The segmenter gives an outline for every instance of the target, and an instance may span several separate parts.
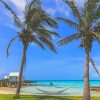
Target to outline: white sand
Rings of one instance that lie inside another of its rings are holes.
[[[0,87],[0,94],[15,94],[16,89],[14,88],[12,88]],[[59,96],[83,96],[81,95],[83,94],[79,95],[77,93],[74,95],[68,94],[68,91],[66,95],[56,95]],[[100,92],[94,92],[96,91],[93,92],[92,90],[91,95],[94,96],[100,96]],[[33,95],[35,93],[27,93],[21,92],[22,95]],[[35,94],[36,96],[37,95],[41,95],[37,93],[38,94]],[[47,95],[45,94],[41,94],[42,95]],[[38,92],[39,92],[39,91],[38,90]]]

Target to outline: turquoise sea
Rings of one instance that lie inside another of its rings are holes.
[[[67,90],[61,93],[55,95],[63,96],[66,95],[71,96],[82,95],[83,93],[83,89],[84,81],[80,80],[55,80],[57,81],[53,80],[42,80],[38,81],[35,81],[33,82],[34,86],[27,87],[22,89],[21,91],[25,93],[35,94],[42,95],[49,95],[43,92],[38,90],[39,89],[46,91],[53,92],[61,91],[62,90],[67,89]],[[90,85],[93,86],[100,86],[100,79],[99,81],[93,80],[91,82],[90,80]],[[93,92],[90,93],[93,95],[100,95],[100,91],[99,93]]]

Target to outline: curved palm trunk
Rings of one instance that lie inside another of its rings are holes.
[[[83,100],[90,100],[90,90],[89,77],[89,49],[90,48],[86,47],[86,60],[85,58],[86,62],[85,60],[85,66],[84,79],[84,89],[83,96]]]
[[[27,46],[24,46],[23,51],[22,59],[20,67],[20,70],[18,83],[16,92],[16,96],[19,96],[21,85],[23,72],[24,67],[26,59],[26,56]]]

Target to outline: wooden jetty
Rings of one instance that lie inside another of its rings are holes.
[[[0,87],[17,87],[18,83],[19,76],[19,72],[10,72],[8,75],[4,76],[4,79],[1,79],[0,82]],[[23,78],[22,76],[22,82],[21,86],[24,87],[37,85],[36,84],[35,80],[34,82],[30,80],[25,80],[24,76]]]
[[[18,82],[11,82],[7,79],[3,79],[1,80],[0,81],[0,87],[15,87],[13,88],[17,87]],[[22,85],[21,83],[22,87],[32,86],[36,86],[36,83],[31,82],[33,81],[27,80],[22,81]]]
[[[90,89],[92,91],[100,92],[100,86],[91,86]]]

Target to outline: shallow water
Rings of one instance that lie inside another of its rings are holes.
[[[83,94],[83,86],[84,82],[82,81],[77,80],[76,82],[76,80],[74,81],[70,80],[72,81],[56,81],[52,80],[54,81],[36,81],[37,86],[33,86],[24,88],[21,90],[21,92],[26,93],[34,94],[39,95],[48,95],[36,89],[37,88],[51,92],[49,91],[53,92],[51,91],[55,92],[53,91],[59,91],[64,89],[68,89],[67,90],[59,94],[55,94],[61,96],[68,96],[66,95],[71,96],[75,96],[73,95],[77,96],[76,95],[78,96]],[[100,81],[92,81],[90,82],[91,86],[100,86]],[[90,93],[93,95],[100,95],[100,93],[92,92]]]

